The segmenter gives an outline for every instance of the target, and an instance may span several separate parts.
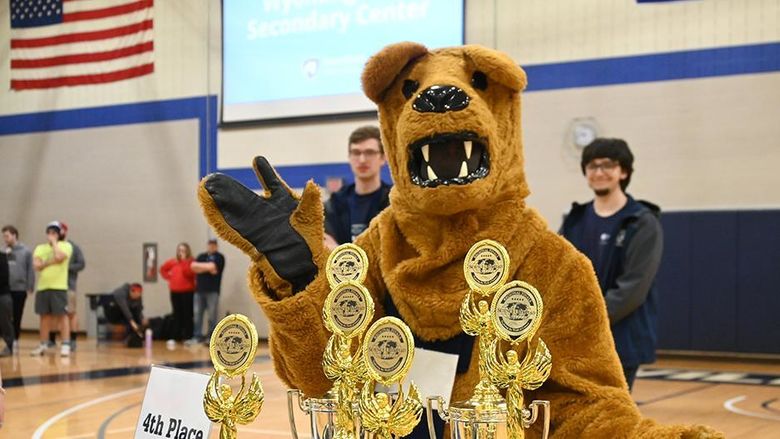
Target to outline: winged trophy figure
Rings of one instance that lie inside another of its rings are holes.
[[[357,383],[365,381],[367,374],[365,362],[362,355],[359,355],[360,349],[354,354],[350,350],[351,344],[351,340],[345,339],[336,335],[332,335],[328,340],[323,357],[323,367],[326,377],[332,381],[343,379]]]
[[[219,439],[235,439],[237,435],[237,424],[248,424],[256,418],[262,407],[264,399],[264,393],[259,379],[254,373],[248,389],[246,389],[246,378],[242,376],[241,386],[238,392],[234,395],[230,386],[225,383],[219,384],[220,372],[215,372],[211,376],[207,385],[204,401],[204,409],[207,416],[212,422],[221,423]]]
[[[460,322],[463,329],[467,334],[474,336],[483,336],[493,333],[493,325],[487,301],[481,300],[475,305],[473,300],[473,296],[470,290],[466,295],[461,305],[460,314]]]
[[[422,401],[418,390],[414,383],[410,383],[409,393],[406,397],[399,382],[399,394],[394,403],[386,393],[373,394],[374,383],[370,381],[363,386],[359,403],[362,428],[374,434],[375,439],[391,439],[408,435],[420,421],[423,409]]]
[[[509,438],[522,438],[523,434],[520,424],[520,420],[525,419],[523,390],[534,390],[540,387],[549,376],[552,364],[550,352],[543,340],[539,339],[536,349],[532,351],[529,337],[527,344],[528,349],[524,359],[520,361],[516,350],[510,349],[505,354],[500,351],[498,338],[492,342],[492,351],[496,354],[488,356],[487,364],[488,374],[495,385],[501,388],[508,388],[506,398],[508,410],[510,414],[507,418]]]

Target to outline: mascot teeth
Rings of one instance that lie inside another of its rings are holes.
[[[428,180],[434,180],[438,179],[438,177],[430,166],[428,166],[427,169],[428,176]]]
[[[482,140],[476,133],[470,132],[435,134],[413,142],[409,147],[409,160],[408,165],[413,183],[419,186],[432,188],[441,185],[464,185],[487,176],[489,171],[487,141]]]

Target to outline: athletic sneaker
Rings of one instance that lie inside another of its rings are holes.
[[[40,356],[42,355],[46,352],[47,348],[47,344],[45,343],[40,343],[37,347],[30,352],[31,357],[32,356]]]
[[[192,346],[196,345],[200,343],[200,340],[197,338],[193,337],[193,338],[187,340],[183,343],[187,346]]]
[[[69,343],[63,343],[60,350],[60,356],[63,357],[69,357],[71,353],[71,347]]]

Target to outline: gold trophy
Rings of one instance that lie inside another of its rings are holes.
[[[365,433],[365,437],[372,437],[376,439],[392,439],[408,435],[420,421],[423,405],[417,388],[412,381],[409,386],[408,396],[404,394],[403,379],[412,365],[414,354],[414,342],[412,334],[407,325],[396,317],[383,317],[375,322],[366,334],[362,350],[364,361],[370,378],[364,383],[359,402],[359,417],[361,428]],[[377,382],[386,387],[397,385],[397,393],[394,397],[384,392],[374,393]]]
[[[210,340],[210,356],[215,370],[208,381],[203,401],[204,410],[208,418],[213,422],[220,423],[220,439],[235,439],[237,435],[237,424],[245,425],[253,421],[261,410],[264,399],[263,389],[259,378],[253,373],[250,385],[246,389],[246,377],[244,373],[254,361],[258,342],[256,328],[247,317],[239,314],[232,314],[221,320],[215,328]],[[241,376],[241,386],[235,395],[230,385],[224,382],[220,383],[222,377],[231,379],[239,375]]]
[[[288,413],[293,438],[298,439],[297,430],[294,420],[294,400],[297,399],[299,408],[309,415],[313,439],[327,438],[344,439],[354,439],[360,435],[354,416],[354,404],[356,403],[358,386],[367,379],[367,371],[360,348],[360,339],[374,316],[374,303],[371,295],[362,284],[367,274],[368,262],[365,252],[354,244],[343,244],[332,252],[326,264],[326,273],[331,289],[323,309],[323,319],[325,326],[332,334],[327,343],[323,357],[323,367],[326,377],[333,382],[333,387],[321,398],[306,397],[300,390],[292,389],[288,391]]]
[[[532,390],[540,387],[550,374],[551,356],[544,342],[540,338],[533,352],[531,340],[541,322],[543,303],[537,290],[525,282],[516,281],[505,284],[510,272],[510,262],[506,249],[494,240],[483,240],[471,247],[464,261],[464,274],[470,289],[463,301],[460,312],[461,325],[467,334],[479,337],[479,380],[471,399],[446,406],[442,396],[427,397],[427,414],[430,438],[435,439],[433,420],[434,401],[438,404],[440,417],[451,424],[451,438],[524,439],[523,428],[527,428],[536,421],[541,406],[544,413],[543,438],[547,438],[549,427],[549,401],[533,401],[528,408],[523,407],[523,389]],[[524,343],[527,348],[523,361],[519,361],[519,350]],[[511,348],[504,355],[501,341],[509,343]],[[507,388],[507,399],[501,396],[499,388]],[[495,294],[489,306],[487,298]]]

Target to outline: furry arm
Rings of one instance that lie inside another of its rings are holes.
[[[706,427],[677,425],[663,426],[642,416],[628,392],[609,327],[605,304],[591,266],[587,259],[578,252],[555,249],[563,256],[556,268],[529,269],[528,273],[541,272],[547,281],[539,279],[545,307],[540,336],[549,345],[553,360],[553,368],[549,379],[531,398],[551,400],[552,438],[722,438],[721,434]],[[548,241],[541,246],[562,246],[567,244]],[[552,248],[532,250],[549,255]]]

